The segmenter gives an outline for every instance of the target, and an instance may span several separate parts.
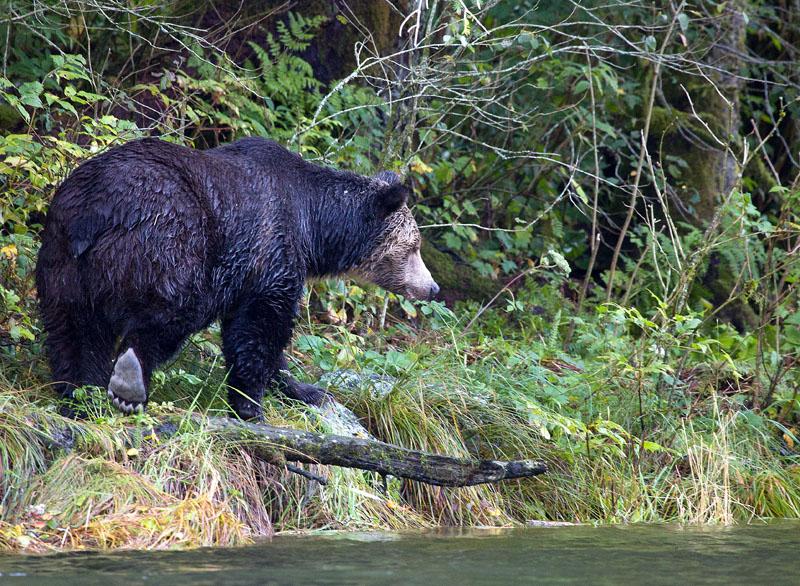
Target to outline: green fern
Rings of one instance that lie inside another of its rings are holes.
[[[300,136],[297,145],[302,152],[334,162],[350,164],[352,168],[366,172],[372,171],[373,161],[370,154],[379,150],[383,141],[383,131],[380,121],[381,101],[371,89],[347,86],[330,96],[322,110],[317,112],[326,85],[315,78],[313,67],[299,54],[309,47],[320,26],[327,20],[323,16],[305,17],[290,13],[285,21],[276,24],[276,31],[267,35],[260,43],[248,42],[253,55],[244,65],[251,75],[247,76],[224,55],[206,56],[199,46],[187,64],[194,74],[180,73],[180,86],[193,95],[185,113],[193,123],[231,130],[229,138],[251,135],[268,136],[285,144]],[[310,123],[318,113],[314,125]]]
[[[559,349],[561,345],[560,327],[562,310],[558,309],[553,319],[552,326],[547,339],[547,348],[552,351]]]

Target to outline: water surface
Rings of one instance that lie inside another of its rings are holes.
[[[321,535],[276,537],[272,541],[241,548],[180,551],[102,553],[84,552],[38,556],[0,555],[0,581],[40,584],[86,585],[95,584],[386,584],[405,584],[431,586],[478,584],[800,584],[800,523],[785,522],[735,527],[687,528],[667,526],[588,526],[502,530],[482,529],[403,533],[338,533]]]

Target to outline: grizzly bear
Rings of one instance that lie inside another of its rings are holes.
[[[372,178],[313,164],[269,140],[252,137],[210,150],[200,151],[155,139],[136,140],[96,156],[79,166],[56,191],[46,219],[36,270],[36,280],[51,370],[61,396],[70,399],[75,388],[82,385],[106,386],[110,398],[124,412],[142,411],[147,402],[149,382],[153,370],[179,351],[186,338],[219,318],[228,377],[230,407],[243,419],[261,418],[261,400],[267,387],[309,404],[319,404],[328,398],[324,390],[289,377],[283,351],[289,342],[305,279],[350,275],[415,299],[431,299],[439,290],[420,256],[420,232],[406,204],[409,192],[395,173],[383,171]]]

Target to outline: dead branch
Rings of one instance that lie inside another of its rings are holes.
[[[246,447],[257,457],[274,463],[297,462],[332,465],[365,470],[440,486],[460,487],[535,476],[547,472],[546,463],[533,460],[516,460],[510,461],[466,459],[412,450],[376,440],[330,434],[322,434],[221,417],[179,417],[165,418],[160,433],[170,435],[187,425],[204,430]]]

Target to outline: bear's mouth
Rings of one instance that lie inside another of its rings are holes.
[[[406,289],[405,296],[411,299],[422,301],[433,301],[441,289],[435,281],[431,281],[427,287],[410,287]]]

